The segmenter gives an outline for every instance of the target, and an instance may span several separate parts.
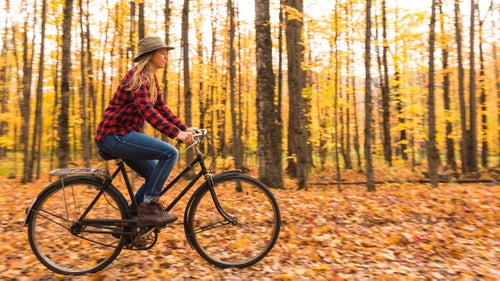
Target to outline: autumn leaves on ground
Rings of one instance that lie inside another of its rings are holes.
[[[40,190],[49,183],[47,178],[28,185],[20,185],[19,180],[0,177],[0,236],[0,279],[15,280],[130,280],[147,279],[170,280],[500,280],[500,186],[496,176],[496,182],[460,184],[453,183],[442,184],[436,189],[430,189],[428,184],[401,183],[397,184],[378,184],[376,192],[367,193],[363,185],[342,185],[342,191],[337,190],[336,184],[325,184],[313,186],[307,191],[297,191],[293,181],[287,180],[287,190],[273,190],[279,202],[282,213],[283,224],[279,240],[270,254],[256,265],[243,269],[218,269],[207,263],[190,248],[184,236],[181,219],[161,232],[158,243],[148,251],[134,251],[124,250],[108,268],[96,274],[75,278],[70,278],[54,274],[41,265],[32,254],[27,241],[26,229],[23,225],[25,209]],[[398,178],[396,171],[379,171],[383,174]],[[343,174],[344,178],[362,178],[361,174]],[[182,215],[184,202],[174,210],[177,214]],[[315,175],[312,182],[320,182],[319,176]],[[335,173],[325,173],[327,180]]]

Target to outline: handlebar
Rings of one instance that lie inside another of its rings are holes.
[[[209,132],[205,129],[198,129],[194,132],[193,136],[196,140],[198,138],[202,138]]]
[[[189,145],[186,149],[186,151],[190,149],[194,146],[200,144],[208,132],[206,129],[198,129],[193,133],[194,142]]]
[[[194,149],[196,154],[197,154],[197,157],[202,157],[202,153],[200,150],[199,144],[201,144],[204,140],[208,133],[208,130],[204,129],[196,129],[193,134],[193,137],[194,141],[186,148],[186,152],[187,151],[192,148]],[[203,161],[208,157],[212,157],[212,160],[208,168],[208,170],[212,171],[215,164],[216,160],[221,154],[223,150],[224,146],[224,140],[221,138],[214,138],[219,140],[220,141],[220,145],[218,149],[216,149],[212,146],[210,144],[207,150],[208,150],[201,161]],[[212,151],[213,155],[211,155],[210,151]]]

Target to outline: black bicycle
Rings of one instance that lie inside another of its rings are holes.
[[[26,221],[29,241],[32,251],[41,263],[54,272],[67,275],[79,275],[96,272],[102,270],[117,258],[122,249],[141,250],[150,249],[156,242],[160,231],[167,224],[142,223],[137,221],[135,210],[137,205],[129,178],[123,160],[101,155],[107,160],[115,159],[118,167],[111,173],[105,168],[56,169],[50,173],[60,177],[44,189],[36,198],[27,210]],[[195,148],[195,158],[182,172],[163,188],[161,196],[193,169],[195,175],[180,193],[171,201],[165,210],[170,211],[192,187],[202,178],[202,182],[192,194],[186,206],[183,219],[185,236],[190,245],[207,261],[221,268],[232,267],[240,268],[253,265],[267,255],[274,245],[279,235],[281,221],[279,207],[273,194],[263,183],[254,178],[242,174],[240,170],[233,170],[215,174],[211,173],[205,163],[205,156],[201,152],[200,146],[207,134],[207,130],[201,129],[194,134],[195,142],[186,149]],[[120,174],[122,175],[129,198],[125,198],[122,192],[112,182]],[[219,149],[213,160],[221,153]]]

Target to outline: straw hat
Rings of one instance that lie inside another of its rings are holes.
[[[149,37],[145,37],[139,41],[138,46],[138,51],[139,51],[138,55],[134,58],[133,62],[135,62],[139,61],[140,57],[150,52],[163,48],[170,50],[174,49],[174,47],[170,47],[166,45],[160,37],[157,37],[151,36]]]

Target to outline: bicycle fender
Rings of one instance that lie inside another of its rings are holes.
[[[31,210],[37,201],[38,199],[38,195],[37,195],[32,202],[29,207],[26,208],[25,211],[26,216],[24,222],[24,226],[27,226],[31,212]]]
[[[238,169],[234,169],[236,170],[231,170],[225,171],[221,173],[217,174],[214,175],[214,178],[218,178],[216,179],[222,178],[233,175],[237,175],[242,174],[242,170]]]
[[[233,170],[225,171],[224,172],[217,174],[213,175],[213,180],[215,181],[229,177],[237,175],[239,175],[243,172],[241,170],[237,169]],[[192,198],[196,197],[205,187],[206,185],[205,181],[201,186],[197,188],[191,197]],[[193,200],[189,200],[188,205],[186,206],[190,206],[190,202]],[[186,210],[188,209],[187,207]]]
[[[213,175],[213,180],[215,181],[236,175],[240,175],[242,172],[242,170],[236,169],[235,170],[231,170],[225,171],[221,173]],[[206,184],[205,181],[201,186],[196,189],[188,203],[187,207],[186,205],[186,210],[189,210],[189,206],[191,205],[192,198],[194,198],[205,188]]]

